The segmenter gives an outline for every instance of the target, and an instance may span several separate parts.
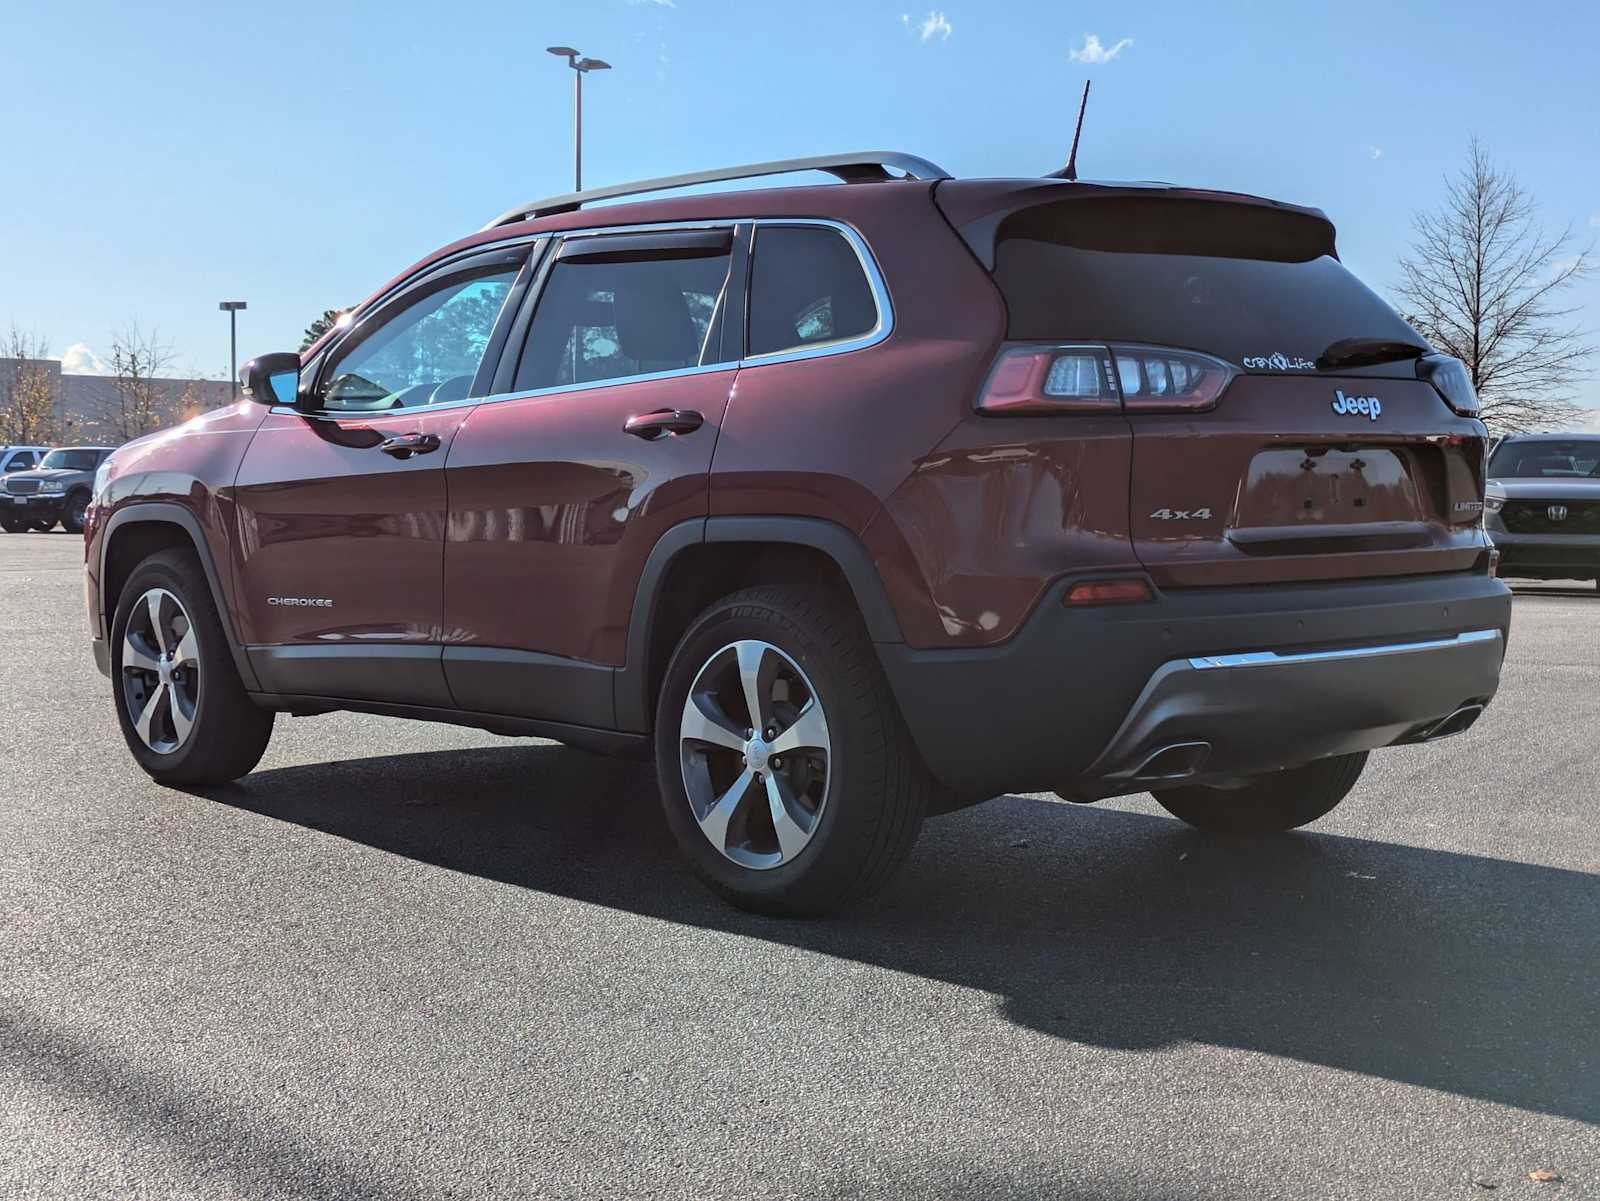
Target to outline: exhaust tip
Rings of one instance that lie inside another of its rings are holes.
[[[1131,778],[1136,781],[1166,781],[1180,779],[1197,774],[1208,758],[1212,748],[1208,741],[1191,741],[1166,745],[1152,752],[1132,773]]]
[[[1443,719],[1429,730],[1424,741],[1432,741],[1462,733],[1471,727],[1483,713],[1485,706],[1477,702],[1459,708]]]

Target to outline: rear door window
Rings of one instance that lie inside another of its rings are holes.
[[[1308,215],[1205,200],[1118,199],[1066,201],[1023,210],[1002,223],[996,239],[994,278],[1008,304],[1011,338],[1029,340],[1061,339],[1147,343],[1208,352],[1253,370],[1309,370],[1317,357],[1335,341],[1355,336],[1418,343],[1419,335],[1331,254],[1331,229]],[[1399,373],[1412,374],[1410,361],[1392,365]]]
[[[725,237],[718,246],[686,245],[587,257],[561,257],[554,264],[538,301],[514,383],[515,391],[529,391],[632,377],[713,364],[721,360],[718,314],[728,279],[730,258]]]
[[[762,224],[756,230],[752,261],[748,334],[748,355],[762,355],[854,339],[870,333],[878,325],[879,317],[872,290],[855,249],[838,231],[824,227]]]

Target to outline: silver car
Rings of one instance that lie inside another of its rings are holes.
[[[1600,581],[1600,434],[1511,435],[1498,442],[1489,461],[1484,523],[1500,555],[1501,576],[1546,579],[1582,579]]]

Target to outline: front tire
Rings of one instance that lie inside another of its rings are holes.
[[[28,521],[7,516],[0,518],[0,529],[13,534],[25,532],[28,528]]]
[[[1319,760],[1301,767],[1260,776],[1240,786],[1196,785],[1159,790],[1151,794],[1167,811],[1192,826],[1214,833],[1253,834],[1279,832],[1304,826],[1330,813],[1353,788],[1369,756],[1366,751]]]
[[[230,782],[248,773],[259,762],[271,736],[274,715],[251,702],[240,679],[206,577],[192,553],[169,549],[143,560],[130,575],[119,599],[111,631],[111,677],[118,721],[132,755],[153,779],[167,785],[207,786]]]
[[[707,608],[683,636],[666,671],[656,719],[656,763],[667,824],[690,864],[713,891],[740,908],[771,915],[814,916],[864,898],[882,888],[907,856],[927,811],[931,784],[857,613],[839,600],[786,587],[758,586],[734,594]]]
[[[70,534],[82,534],[85,526],[86,513],[90,498],[88,492],[77,492],[67,498],[62,512],[61,523],[65,531]]]

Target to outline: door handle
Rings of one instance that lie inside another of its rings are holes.
[[[389,437],[379,444],[379,450],[398,459],[408,459],[414,455],[430,453],[440,448],[441,442],[437,435],[430,433],[410,433]]]
[[[647,440],[654,440],[666,435],[687,434],[701,427],[704,422],[703,414],[692,410],[662,409],[627,418],[624,427],[624,431]]]

